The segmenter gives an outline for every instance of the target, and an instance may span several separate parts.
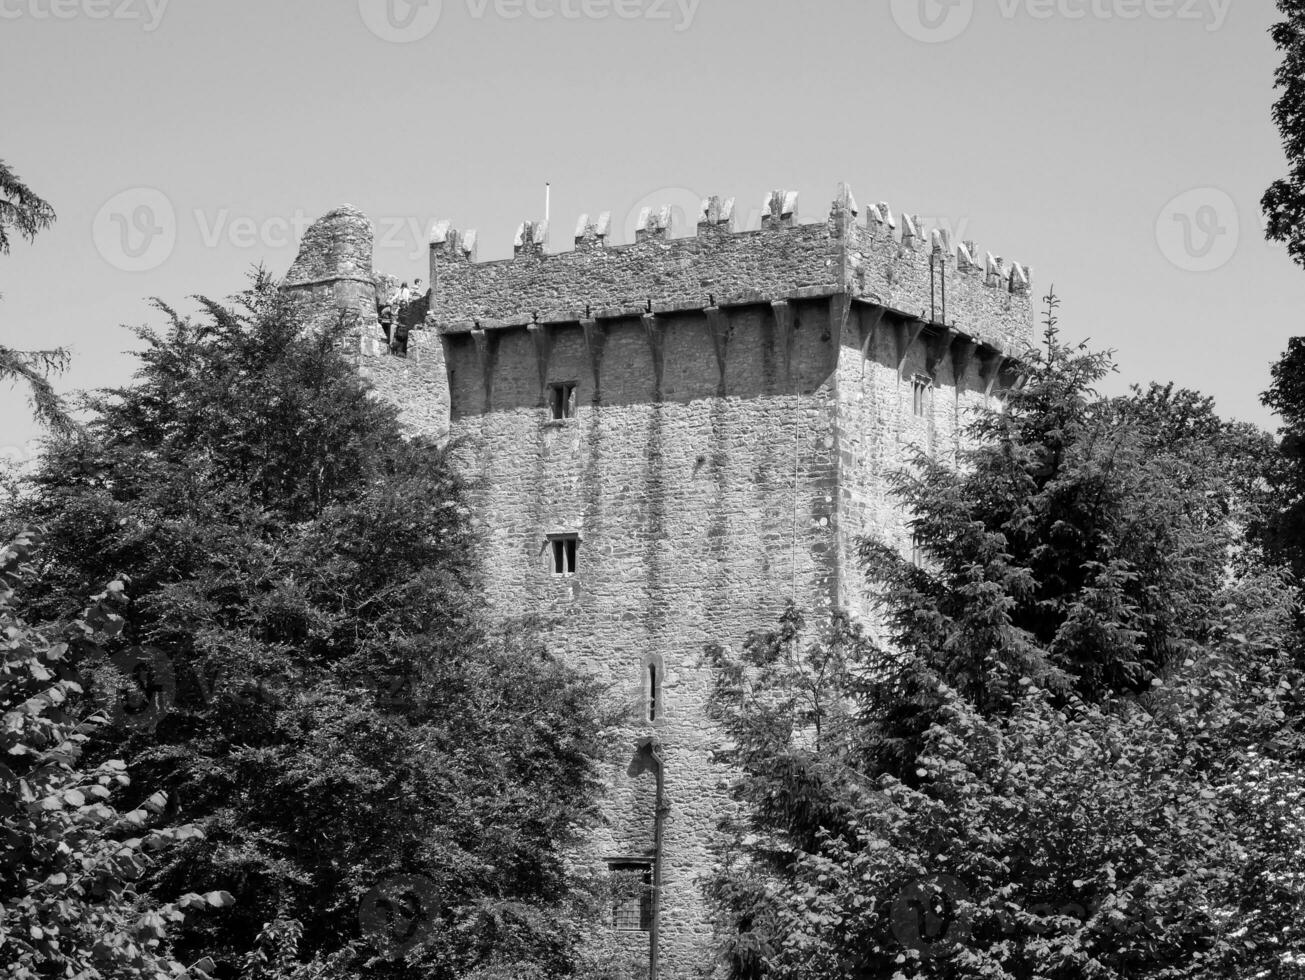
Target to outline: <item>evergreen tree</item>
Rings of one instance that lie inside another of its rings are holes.
[[[1281,420],[1279,445],[1267,473],[1271,487],[1272,506],[1267,508],[1260,526],[1260,539],[1266,552],[1273,557],[1290,565],[1299,580],[1305,575],[1305,337],[1290,338],[1287,351],[1272,369],[1272,384],[1262,397],[1264,404],[1275,412]]]
[[[958,468],[919,452],[911,468],[895,475],[894,489],[918,543],[918,567],[881,542],[865,540],[861,557],[882,602],[893,650],[879,682],[878,700],[897,723],[885,726],[881,761],[900,777],[910,779],[921,735],[932,722],[935,680],[940,678],[985,715],[999,714],[1014,702],[1026,677],[1062,697],[1094,702],[1113,695],[1142,692],[1191,647],[1206,640],[1217,621],[1215,599],[1223,584],[1226,558],[1239,532],[1230,510],[1240,498],[1241,471],[1223,464],[1258,444],[1243,433],[1221,445],[1206,437],[1204,413],[1183,412],[1161,391],[1111,401],[1097,397],[1092,387],[1112,368],[1109,356],[1063,345],[1058,338],[1054,298],[1050,297],[1044,349],[1027,353],[1027,383],[1006,393],[1002,409],[982,412],[966,431],[974,448],[962,453]]]
[[[1271,33],[1275,44],[1284,58],[1275,76],[1280,95],[1273,109],[1274,120],[1280,133],[1288,165],[1288,176],[1275,180],[1263,196],[1262,208],[1266,218],[1266,237],[1272,241],[1285,242],[1292,257],[1299,264],[1305,267],[1305,3],[1300,0],[1277,0],[1277,6],[1284,19],[1273,26]]]
[[[727,734],[719,759],[735,768],[740,815],[729,824],[731,845],[711,885],[733,977],[1175,977],[1297,975],[1305,943],[1299,924],[1305,903],[1304,825],[1298,816],[1302,676],[1291,650],[1294,594],[1290,577],[1241,545],[1243,529],[1257,512],[1265,438],[1249,428],[1224,424],[1200,395],[1156,386],[1121,399],[1100,399],[1091,388],[1110,368],[1109,358],[1059,342],[1052,299],[1043,350],[1027,354],[1027,381],[969,426],[970,447],[954,466],[920,454],[894,485],[916,537],[917,564],[872,540],[861,551],[888,628],[882,647],[845,615],[810,630],[796,609],[774,630],[755,635],[740,653],[710,648],[718,679],[712,705]]]
[[[56,218],[51,205],[30,189],[5,161],[0,160],[0,254],[8,254],[11,246],[11,232],[31,242],[37,233],[50,227]]]
[[[65,407],[49,383],[48,375],[66,370],[70,357],[67,350],[21,351],[0,344],[0,380],[22,381],[28,388],[36,420],[57,434],[71,435],[76,429]],[[0,254],[8,254],[11,246],[11,231],[30,241],[41,231],[51,226],[56,218],[53,208],[28,187],[4,161],[0,159]]]
[[[179,816],[204,828],[207,838],[189,842],[151,877],[155,888],[223,888],[238,899],[230,913],[182,933],[179,948],[210,950],[222,965],[245,963],[251,980],[288,973],[488,977],[571,972],[591,911],[563,855],[594,813],[601,707],[596,687],[549,657],[526,628],[491,627],[481,593],[466,491],[442,448],[403,438],[394,409],[374,397],[339,347],[348,325],[311,333],[296,303],[260,274],[234,309],[206,300],[198,322],[165,307],[167,333],[142,332],[141,368],[131,385],[91,398],[90,438],[53,445],[35,481],[29,517],[48,526],[50,554],[32,610],[58,616],[87,581],[123,574],[133,583],[122,642],[159,650],[173,678],[153,684],[168,709],[152,724],[123,729],[115,743],[148,789],[167,790]],[[359,903],[397,881],[420,883],[387,900],[391,920],[421,940],[400,950],[367,934]]]

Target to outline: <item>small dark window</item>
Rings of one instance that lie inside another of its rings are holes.
[[[554,383],[549,386],[549,403],[551,418],[555,420],[562,420],[574,418],[576,413],[576,383],[572,382]]]
[[[922,539],[918,531],[911,535],[911,564],[917,567],[922,567],[924,559],[922,544]]]
[[[619,931],[640,932],[651,932],[653,877],[651,863],[644,862],[611,863],[610,867],[613,877],[613,928]]]
[[[575,574],[577,569],[578,535],[559,535],[551,538],[550,542],[554,575],[569,576]]]
[[[917,376],[913,381],[913,411],[915,416],[921,417],[926,414],[930,385],[928,379]]]
[[[657,665],[651,663],[648,667],[648,681],[649,685],[648,692],[648,722],[656,722],[659,706],[659,681]]]

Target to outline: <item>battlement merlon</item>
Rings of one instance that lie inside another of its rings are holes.
[[[709,308],[842,293],[914,320],[945,322],[947,326],[1004,352],[1017,353],[1034,338],[1029,268],[986,253],[980,259],[974,242],[953,242],[946,230],[924,228],[917,216],[895,215],[886,203],[870,206],[862,216],[850,187],[843,184],[825,223],[798,224],[796,192],[779,190],[766,195],[760,231],[734,231],[734,201],[713,197],[703,202],[695,236],[674,238],[671,208],[645,208],[638,219],[634,244],[610,245],[610,213],[592,223],[585,214],[577,225],[574,251],[547,253],[547,224],[527,221],[518,228],[513,259],[480,263],[475,258],[475,232],[460,233],[442,221],[434,227],[430,243],[431,323],[447,333],[536,322],[569,322],[602,312]]]

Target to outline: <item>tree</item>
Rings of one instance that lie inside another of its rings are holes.
[[[62,349],[26,352],[0,345],[0,379],[23,382],[28,386],[31,404],[37,421],[58,435],[71,435],[76,428],[65,407],[49,383],[48,375],[66,370],[69,359],[68,351]],[[8,254],[10,250],[10,229],[29,241],[33,241],[37,233],[51,226],[55,219],[53,208],[31,190],[4,161],[0,159],[0,254]]]
[[[30,405],[37,421],[54,434],[67,437],[75,435],[77,428],[62,400],[54,390],[49,380],[50,374],[64,372],[70,361],[70,353],[63,349],[39,351],[22,351],[0,345],[0,379],[23,382],[27,385]]]
[[[225,969],[360,975],[509,977],[526,971],[565,975],[577,967],[579,939],[597,905],[587,905],[564,854],[594,815],[603,714],[598,688],[541,650],[531,626],[492,626],[481,595],[466,491],[441,447],[404,439],[393,408],[377,400],[339,349],[348,324],[313,333],[295,301],[260,274],[234,307],[202,299],[203,317],[193,321],[160,304],[167,333],[142,332],[141,367],[133,384],[93,397],[89,439],[53,443],[33,484],[30,517],[48,524],[50,556],[33,609],[59,615],[84,581],[126,573],[134,584],[122,642],[161,650],[176,682],[159,684],[170,707],[153,726],[122,730],[114,744],[149,788],[169,790],[180,817],[204,827],[206,840],[189,842],[150,878],[161,893],[181,886],[230,891],[238,900],[229,914],[182,931],[178,948],[210,951]],[[364,928],[359,909],[377,889],[394,919],[418,931],[421,942],[396,953]]]
[[[16,232],[19,237],[32,241],[39,232],[50,227],[56,218],[52,206],[31,190],[4,160],[0,160],[0,254],[8,254],[11,246],[10,232]]]
[[[922,557],[914,563],[872,540],[861,551],[888,630],[882,647],[844,614],[810,629],[795,609],[774,630],[755,634],[740,654],[709,648],[718,681],[712,703],[726,734],[719,760],[734,767],[740,816],[729,824],[731,845],[711,885],[733,977],[1166,977],[1294,975],[1305,948],[1298,924],[1305,899],[1304,826],[1297,816],[1304,679],[1293,652],[1294,587],[1288,573],[1260,562],[1241,534],[1260,506],[1258,468],[1268,446],[1255,430],[1223,423],[1202,396],[1156,385],[1121,399],[1100,399],[1091,388],[1111,367],[1108,357],[1060,343],[1051,298],[1043,350],[1028,352],[1026,382],[969,426],[970,447],[954,466],[920,454],[894,484]]]
[[[1278,414],[1282,422],[1278,449],[1266,471],[1271,488],[1272,507],[1268,508],[1260,526],[1259,537],[1267,553],[1279,560],[1290,564],[1298,579],[1305,575],[1305,338],[1291,338],[1284,356],[1272,367],[1272,384],[1262,397],[1264,404]]]
[[[1300,0],[1278,0],[1277,5],[1284,19],[1272,27],[1271,35],[1284,60],[1276,72],[1276,87],[1282,92],[1273,109],[1274,120],[1280,133],[1289,168],[1288,175],[1273,182],[1262,198],[1262,208],[1266,218],[1266,237],[1272,241],[1285,242],[1292,257],[1299,264],[1305,267],[1305,3]]]
[[[721,666],[751,673],[751,683],[720,691],[717,705],[734,748],[728,759],[741,770],[736,795],[750,805],[710,891],[721,911],[731,976],[786,978],[1171,978],[1305,976],[1305,824],[1298,809],[1305,790],[1298,760],[1277,738],[1302,691],[1286,681],[1278,655],[1232,642],[1200,655],[1145,697],[1070,704],[1030,683],[1001,718],[985,717],[953,689],[939,687],[937,721],[926,734],[913,787],[891,776],[867,778],[864,677],[876,668],[876,650],[853,630],[835,626],[819,634],[782,639],[783,629],[755,642],[744,658]]]
[[[985,715],[999,714],[1013,703],[1024,677],[1063,697],[1077,696],[1089,702],[1143,690],[1216,626],[1215,599],[1223,584],[1226,556],[1238,533],[1230,510],[1239,493],[1231,463],[1243,445],[1230,436],[1226,446],[1206,438],[1204,415],[1176,410],[1171,394],[1153,391],[1129,400],[1100,400],[1091,387],[1112,368],[1108,356],[1062,345],[1057,334],[1054,298],[1050,298],[1044,350],[1028,351],[1026,384],[1007,393],[1002,409],[981,413],[967,429],[972,446],[957,468],[921,453],[894,480],[894,492],[907,514],[923,559],[917,567],[877,540],[864,541],[861,560],[878,591],[894,651],[878,692],[884,712],[897,720],[885,729],[881,761],[909,781],[920,739],[932,722],[935,678],[941,678]]]
[[[0,708],[4,722],[0,742],[6,762],[0,763],[0,957],[15,980],[54,976],[154,980],[206,977],[214,965],[204,958],[188,971],[169,954],[168,933],[193,910],[230,905],[231,899],[226,893],[188,894],[169,902],[151,900],[137,889],[146,870],[177,843],[203,836],[193,825],[174,825],[160,819],[169,802],[164,793],[147,794],[135,808],[123,811],[113,805],[132,784],[123,761],[112,758],[88,765],[83,758],[87,743],[109,719],[89,698],[84,668],[98,660],[99,647],[122,628],[123,582],[115,581],[82,612],[65,622],[31,624],[14,611],[14,592],[35,577],[31,564],[40,536],[27,531],[0,550],[0,627],[5,637],[3,665],[0,671]]]

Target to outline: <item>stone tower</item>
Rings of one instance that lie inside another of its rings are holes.
[[[735,232],[732,201],[706,201],[694,236],[672,237],[670,209],[643,212],[634,244],[612,245],[609,215],[578,221],[572,252],[548,252],[546,223],[522,223],[510,261],[477,262],[475,234],[436,224],[430,244],[431,291],[425,329],[411,334],[408,358],[386,356],[370,311],[360,341],[362,368],[413,429],[462,439],[476,490],[490,598],[507,615],[538,611],[553,621],[552,644],[623,694],[628,706],[623,763],[612,772],[606,823],[587,857],[623,870],[641,870],[659,886],[649,908],[615,910],[619,941],[656,964],[661,978],[689,978],[710,966],[710,928],[700,886],[713,861],[715,826],[727,809],[723,773],[710,758],[720,739],[705,715],[711,680],[699,657],[705,643],[741,644],[749,631],[773,626],[789,600],[810,611],[869,610],[855,558],[857,538],[871,534],[910,550],[909,536],[887,493],[887,478],[915,445],[942,456],[955,452],[965,413],[1012,380],[1014,357],[1033,336],[1028,269],[958,243],[881,203],[860,212],[849,188],[841,186],[826,221],[798,224],[796,193],[770,194],[759,231]],[[308,292],[322,308],[358,309],[355,285],[369,280],[358,213],[344,208],[310,229],[288,287]]]

